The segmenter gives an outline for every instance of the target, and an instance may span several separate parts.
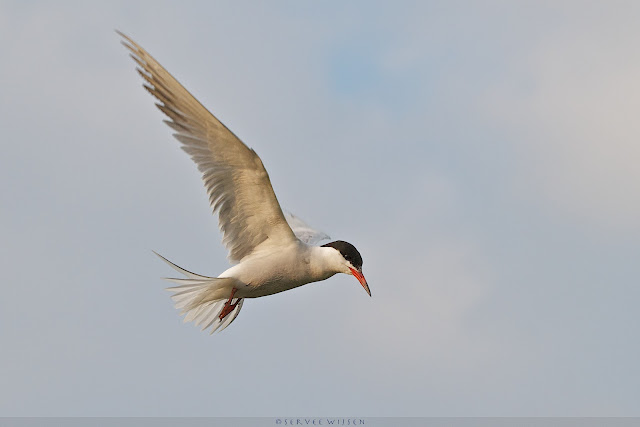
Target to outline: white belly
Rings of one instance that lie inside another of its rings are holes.
[[[236,296],[243,298],[255,298],[270,295],[298,287],[308,283],[327,279],[336,273],[323,268],[314,255],[315,248],[301,243],[275,251],[266,251],[250,257],[222,273],[219,277],[234,277],[247,286],[238,289]]]

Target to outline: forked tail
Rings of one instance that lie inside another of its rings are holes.
[[[220,318],[223,310],[226,305],[233,289],[237,285],[237,280],[233,278],[216,278],[195,274],[176,265],[154,251],[154,253],[174,269],[187,277],[186,279],[170,278],[164,279],[178,284],[179,286],[170,287],[166,289],[175,293],[171,297],[175,303],[175,307],[181,310],[180,315],[186,314],[184,322],[193,321],[196,326],[201,326],[203,331],[211,327],[211,334],[217,330],[221,331],[234,321],[241,309],[243,302],[243,298],[233,298],[228,304],[237,304],[231,312]]]

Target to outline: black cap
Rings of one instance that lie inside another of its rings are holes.
[[[332,247],[340,252],[343,257],[349,262],[358,270],[361,270],[362,268],[363,261],[361,256],[357,249],[351,244],[345,241],[340,241],[340,240],[321,245],[324,247]]]

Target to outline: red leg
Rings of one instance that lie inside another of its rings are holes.
[[[234,310],[241,299],[238,299],[235,304],[231,304],[231,302],[237,290],[235,287],[234,287],[229,298],[225,304],[219,316],[219,319],[222,320],[230,313]]]

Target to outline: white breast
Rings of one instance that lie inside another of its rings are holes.
[[[341,271],[341,266],[335,264],[340,261],[335,258],[335,250],[331,248],[309,246],[301,242],[297,242],[294,244],[280,247],[276,250],[266,250],[259,251],[244,259],[238,264],[223,272],[219,277],[234,277],[247,286],[238,290],[236,296],[244,298],[255,298],[273,294],[291,289],[312,282],[324,280]]]

